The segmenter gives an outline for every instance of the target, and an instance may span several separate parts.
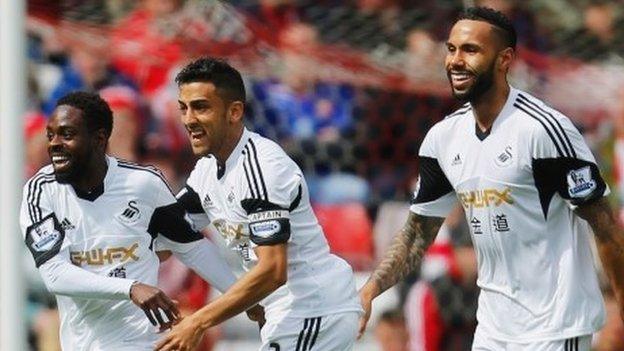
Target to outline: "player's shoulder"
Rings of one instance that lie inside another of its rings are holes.
[[[54,174],[54,170],[52,164],[48,164],[39,169],[34,175],[29,178],[29,182],[37,178],[43,177],[48,176],[46,177],[53,176]]]
[[[462,129],[464,128],[463,123],[466,119],[470,119],[472,115],[472,106],[468,103],[466,103],[460,107],[447,115],[441,120],[435,123],[430,129],[428,133],[430,138],[433,137],[444,137],[446,133],[451,133],[457,129],[457,128]]]
[[[535,128],[543,130],[546,127],[551,127],[553,124],[566,125],[572,124],[569,118],[563,113],[549,105],[547,103],[525,91],[518,90],[515,98],[513,104],[516,114],[533,123],[526,123]]]
[[[515,109],[515,115],[518,121],[516,130],[530,138],[547,140],[551,140],[556,143],[560,143],[569,139],[570,134],[578,133],[572,121],[563,113],[549,105],[542,100],[526,92],[518,90],[513,105]]]
[[[123,179],[132,186],[144,191],[148,191],[156,189],[161,189],[163,186],[170,190],[168,182],[161,171],[156,167],[152,165],[138,163],[118,158],[112,158],[111,165],[117,167],[117,171],[123,174],[122,180]]]
[[[243,151],[246,155],[249,154],[252,159],[257,159],[260,164],[272,163],[271,164],[286,162],[287,163],[292,161],[283,149],[282,147],[272,140],[253,132],[250,132],[244,146]]]
[[[25,189],[30,189],[36,186],[40,186],[44,184],[51,183],[56,183],[53,167],[50,163],[39,170],[31,177],[27,180],[24,186]]]
[[[211,155],[207,155],[209,156],[204,156],[199,158],[196,162],[193,169],[192,174],[202,178],[210,172],[216,172],[217,165],[217,161],[215,157]]]

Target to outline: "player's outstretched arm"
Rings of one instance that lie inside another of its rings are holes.
[[[259,262],[226,292],[217,299],[183,320],[172,328],[171,332],[158,343],[155,350],[160,351],[187,351],[194,350],[204,332],[211,327],[217,325],[234,316],[251,308],[285,283],[287,279],[287,243],[258,246],[255,250]]]
[[[365,329],[370,316],[372,300],[402,279],[418,267],[427,249],[434,240],[444,220],[443,218],[435,217],[426,217],[411,212],[404,226],[396,235],[390,247],[381,262],[376,268],[367,282],[360,290],[360,298],[365,314],[360,318],[359,337],[361,337]]]
[[[624,228],[619,222],[613,210],[605,198],[602,198],[589,204],[579,206],[576,212],[589,223],[596,237],[597,249],[603,265],[603,268],[609,278],[613,292],[618,302],[620,310],[620,316],[624,321]]]
[[[145,312],[146,316],[154,326],[159,326],[161,330],[168,329],[180,316],[177,306],[158,288],[137,282],[131,279],[101,276],[76,266],[60,257],[54,257],[39,267],[42,278],[48,290],[55,295],[59,295],[92,299],[108,299],[119,300],[130,299]],[[159,311],[163,310],[169,321],[163,320]]]
[[[214,243],[205,238],[186,243],[175,242],[160,235],[157,239],[157,247],[160,249],[164,248],[171,251],[179,260],[222,293],[229,289],[236,282],[236,277]]]

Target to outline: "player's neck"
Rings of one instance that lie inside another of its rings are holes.
[[[492,86],[492,88],[479,97],[478,100],[471,102],[476,122],[480,129],[485,132],[490,129],[499,114],[503,108],[506,102],[510,92],[510,87],[506,82],[498,86]]]
[[[215,155],[217,162],[219,166],[224,167],[227,160],[230,156],[238,144],[242,136],[244,128],[242,125],[240,128],[234,129],[231,131],[225,139],[224,143],[220,149]]]
[[[86,193],[90,193],[94,189],[98,188],[103,182],[106,175],[108,169],[108,165],[106,159],[106,155],[101,157],[95,157],[91,163],[85,169],[81,174],[81,177],[70,184],[75,188]]]

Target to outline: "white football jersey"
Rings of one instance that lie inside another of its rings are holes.
[[[348,311],[362,311],[357,296],[352,268],[342,259],[330,253],[326,239],[310,205],[307,186],[300,169],[275,142],[245,129],[237,145],[227,160],[223,169],[219,168],[215,158],[211,156],[200,159],[188,179],[186,188],[177,196],[200,228],[206,225],[210,220],[230,248],[237,252],[244,269],[249,270],[258,261],[253,249],[257,246],[284,243],[288,245],[287,282],[262,301],[268,320],[284,316],[307,318]]]
[[[63,350],[152,350],[158,335],[143,311],[129,300],[130,285],[136,280],[153,286],[157,285],[159,261],[154,249],[155,240],[161,241],[159,235],[164,236],[165,242],[194,243],[203,238],[185,220],[184,211],[158,171],[151,167],[143,167],[107,156],[108,168],[102,187],[89,194],[78,192],[70,185],[57,183],[51,165],[46,166],[30,179],[24,187],[20,221],[26,244],[31,252],[47,286],[54,286],[61,319],[61,342]],[[73,281],[65,281],[71,276]]]
[[[527,93],[512,88],[505,105],[488,132],[483,132],[477,127],[471,106],[467,104],[431,128],[421,146],[419,154],[420,177],[411,208],[414,213],[427,216],[445,217],[457,200],[463,205],[478,259],[478,285],[481,289],[477,317],[480,328],[493,338],[513,342],[520,342],[561,339],[590,334],[602,328],[605,313],[591,254],[587,223],[572,212],[575,206],[593,201],[607,194],[608,189],[600,175],[594,158],[581,135],[568,118]]]

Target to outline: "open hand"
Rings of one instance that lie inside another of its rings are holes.
[[[168,329],[180,318],[180,313],[177,306],[166,294],[156,287],[138,282],[133,284],[130,290],[130,297],[133,302],[143,310],[147,317],[154,326],[159,326],[160,331]],[[167,321],[164,320],[162,316],[161,311],[166,315]]]

